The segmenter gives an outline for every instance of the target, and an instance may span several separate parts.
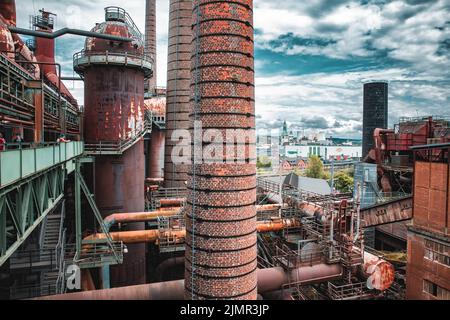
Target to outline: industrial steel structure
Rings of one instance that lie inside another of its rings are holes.
[[[252,0],[170,0],[169,9],[168,70],[167,89],[157,87],[156,66],[156,0],[147,0],[145,6],[145,36],[141,33],[131,17],[122,7],[106,7],[104,20],[89,31],[66,28],[55,31],[55,14],[43,9],[31,19],[32,29],[17,28],[15,0],[0,1],[0,132],[7,138],[0,151],[0,298],[59,300],[86,299],[146,299],[241,300],[274,299],[304,300],[421,299],[450,299],[449,248],[448,230],[450,203],[449,121],[444,116],[402,120],[393,130],[387,129],[387,82],[364,84],[364,128],[365,162],[356,165],[354,193],[319,194],[303,190],[292,175],[282,182],[279,176],[257,176],[256,168],[254,34]],[[73,55],[73,67],[84,83],[84,106],[80,107],[63,80],[62,67],[55,59],[55,39],[65,33],[86,37],[84,48]],[[71,270],[80,276],[80,287],[68,286],[68,274]],[[189,157],[182,164],[175,160],[174,155]],[[18,34],[32,37],[25,42]],[[10,141],[17,136],[22,137],[15,143]]]

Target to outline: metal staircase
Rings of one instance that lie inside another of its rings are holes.
[[[130,133],[130,137],[128,139],[120,140],[119,142],[115,142],[101,141],[96,144],[85,144],[85,151],[86,155],[121,155],[136,144],[138,142],[147,134],[151,133],[152,129],[152,124],[151,119],[149,122],[147,119],[142,127],[136,128],[134,132]]]
[[[92,268],[107,265],[121,264],[123,261],[123,256],[124,246],[122,242],[116,242],[112,239],[108,229],[105,224],[94,199],[94,195],[90,191],[84,179],[79,170],[75,170],[76,185],[79,185],[85,196],[89,204],[100,227],[101,232],[105,235],[105,239],[97,240],[83,240],[79,243],[80,247],[74,246],[68,246],[67,253],[72,257],[74,262],[81,268]]]
[[[61,214],[56,214],[52,215],[49,215],[46,219],[44,228],[45,228],[44,236],[43,236],[41,249],[55,249],[57,245],[60,238],[61,226],[62,221],[61,220]]]

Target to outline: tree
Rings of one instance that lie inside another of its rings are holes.
[[[266,156],[262,156],[257,158],[257,167],[258,169],[265,168],[270,168],[272,164],[270,158]]]
[[[345,171],[340,171],[335,174],[334,179],[334,184],[336,189],[343,193],[347,193],[352,192],[354,183],[354,179]]]
[[[308,166],[306,170],[306,177],[312,178],[323,179],[324,177],[324,173],[323,164],[321,160],[318,156],[312,155],[314,156],[310,156],[308,162]]]

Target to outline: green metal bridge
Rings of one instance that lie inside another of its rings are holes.
[[[66,176],[76,169],[76,159],[82,156],[84,152],[84,142],[73,141],[68,143],[40,145],[34,148],[10,150],[0,152],[0,266],[4,264],[8,259],[20,246],[40,223],[44,220],[48,213],[58,206],[64,197],[64,183]]]

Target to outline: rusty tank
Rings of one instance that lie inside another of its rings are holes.
[[[144,54],[144,38],[126,11],[118,7],[106,7],[105,12],[105,22],[97,24],[91,31],[124,37],[131,38],[132,42],[123,43],[92,38],[87,38],[84,50],[74,55],[74,68],[85,80],[85,122],[84,139],[87,147],[95,156],[95,192],[97,204],[104,218],[112,213],[144,211],[144,183],[145,173],[143,136],[145,132],[144,117],[144,81],[152,76],[153,60]],[[146,261],[145,244],[129,245],[122,265],[111,267],[111,287],[145,283]],[[145,224],[141,222],[128,224],[123,230],[144,230]],[[106,145],[109,151],[107,156],[101,155]]]

